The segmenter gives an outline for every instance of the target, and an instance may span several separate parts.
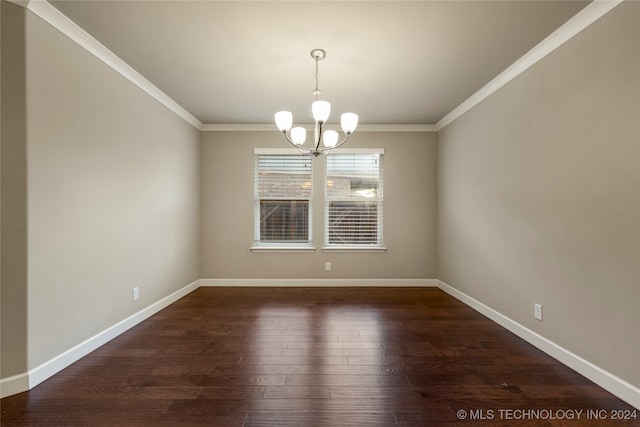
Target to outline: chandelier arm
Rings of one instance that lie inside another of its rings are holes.
[[[286,140],[292,145],[296,147],[298,146],[291,140],[289,136],[289,132],[287,130],[283,130],[282,132]]]
[[[335,146],[330,148],[324,148],[317,150],[320,154],[326,155],[327,152],[334,150],[340,147],[341,146],[348,140],[352,133],[348,133],[350,134],[345,134],[345,136],[343,140]]]
[[[288,131],[282,131],[283,134],[286,140],[293,146],[302,154],[303,154],[307,155],[312,154],[316,156],[320,153],[316,153],[314,150],[304,147],[302,147],[296,144],[290,139]]]
[[[332,148],[333,149],[339,148],[341,146],[347,141],[352,134],[353,133],[346,133],[344,139],[342,141]]]
[[[289,132],[287,131],[282,131],[283,134],[285,138],[291,145],[295,147],[299,150],[300,150],[300,147],[291,140],[289,136]]]
[[[323,123],[321,122],[316,122],[315,127],[315,136],[314,134],[315,140],[315,147],[314,152],[322,152],[322,149],[320,149],[320,144],[322,137],[322,127]]]

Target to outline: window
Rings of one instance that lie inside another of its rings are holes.
[[[254,205],[255,229],[254,233],[255,247],[283,247],[310,246],[311,242],[312,163],[310,155],[303,155],[294,150],[273,150],[265,151],[255,149],[255,178]]]
[[[383,243],[383,150],[351,150],[333,154],[328,154],[326,160],[325,191],[325,246],[330,247],[382,247]]]

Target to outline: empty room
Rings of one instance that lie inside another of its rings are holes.
[[[556,1],[216,1],[0,0],[1,31],[1,177],[0,424],[20,426],[623,426],[640,425],[640,2],[632,0]]]

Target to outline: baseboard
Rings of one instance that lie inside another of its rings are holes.
[[[112,326],[26,373],[0,380],[0,394],[1,398],[29,390],[116,337],[146,319],[193,291],[200,286],[199,279]]]
[[[258,287],[273,286],[287,287],[300,286],[363,287],[368,286],[383,287],[387,286],[404,287],[438,287],[436,279],[200,279],[175,292],[90,338],[26,373],[22,373],[5,379],[0,379],[0,399],[9,396],[26,391],[31,389],[134,326],[201,286],[254,286]]]
[[[640,389],[634,386],[516,322],[470,296],[437,279],[199,279],[105,330],[28,372],[0,380],[0,398],[29,390],[96,349],[201,286],[250,286],[263,287],[268,286],[291,287],[295,286],[314,287],[320,286],[341,287],[437,287],[504,327],[508,330],[556,359],[636,408],[640,409]]]
[[[29,390],[29,378],[27,373],[23,373],[8,378],[0,379],[0,398],[2,398],[23,392]]]
[[[640,389],[610,373],[522,325],[516,322],[468,295],[437,279],[438,287],[445,292],[479,312],[562,363],[574,370],[637,409],[640,409]]]
[[[224,286],[239,287],[437,287],[439,282],[435,279],[200,279],[200,285],[207,287],[220,287]]]

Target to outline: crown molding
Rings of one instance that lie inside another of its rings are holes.
[[[368,132],[436,132],[436,126],[432,124],[363,124],[358,126],[358,130]]]
[[[357,130],[360,132],[436,132],[436,126],[429,124],[403,124],[399,125],[393,124],[363,124],[358,126]],[[272,131],[277,130],[275,124],[205,124],[199,129],[202,131],[208,131],[212,132],[221,131]],[[326,125],[325,128],[329,129],[340,130],[339,125]]]
[[[274,124],[203,124],[200,130],[203,131],[209,131],[213,132],[218,131],[273,131],[277,129]]]
[[[7,0],[11,3],[27,8],[28,4],[31,0]]]
[[[45,0],[17,0],[13,2],[24,7],[51,25],[127,79],[197,129],[201,129],[202,123],[185,109],[107,48],[88,33]]]
[[[376,132],[437,132],[467,112],[587,27],[623,2],[625,0],[593,0],[591,3],[532,49],[435,124],[394,125],[390,124],[382,125],[359,125],[359,131]],[[26,8],[54,27],[130,81],[200,131],[274,131],[273,125],[257,124],[204,124],[184,108],[72,21],[45,0],[8,0]]]
[[[617,6],[624,0],[595,0],[588,5],[523,56],[484,86],[474,94],[436,123],[435,128],[439,131],[474,107],[549,54]]]

